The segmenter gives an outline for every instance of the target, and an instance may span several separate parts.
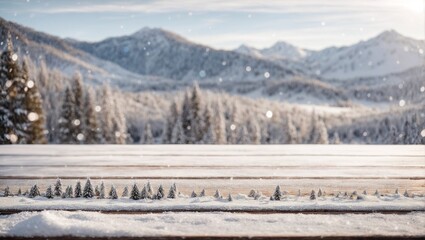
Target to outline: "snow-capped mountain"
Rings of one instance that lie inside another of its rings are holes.
[[[283,79],[298,74],[302,74],[269,59],[262,59],[232,51],[217,50],[210,47],[190,42],[182,37],[167,31],[161,29],[151,28],[145,28],[131,35],[119,37],[109,38],[100,42],[91,43],[85,42],[75,43],[71,43],[76,47],[102,59],[113,62],[128,70],[139,74],[160,76],[180,81],[192,81],[196,80],[200,81],[212,80],[216,81],[220,79],[227,81],[263,80],[268,78]]]
[[[424,47],[425,45],[423,40],[416,40],[403,36],[395,31],[392,30],[384,32],[373,38],[366,41],[362,41],[351,46],[337,48],[335,47],[328,48],[321,51],[312,53],[306,60],[307,64],[314,73],[328,79],[350,79],[364,77],[383,76],[394,73],[399,73],[418,66],[423,66],[425,62]]]
[[[265,59],[280,60],[284,60],[301,61],[305,58],[309,56],[313,51],[305,49],[299,48],[291,44],[281,41],[280,41],[268,48],[259,49],[245,45],[244,44],[233,51],[235,51],[243,54],[252,56]]]

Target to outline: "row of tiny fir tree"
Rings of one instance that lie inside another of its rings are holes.
[[[112,185],[107,196],[105,186],[103,182],[98,186],[93,187],[89,178],[87,180],[83,189],[79,180],[77,183],[74,191],[71,185],[67,186],[63,191],[61,180],[58,179],[52,188],[52,185],[48,186],[44,195],[47,198],[61,197],[64,198],[91,198],[96,197],[100,199],[118,199],[117,189]],[[167,195],[165,195],[165,190],[161,184],[155,194],[149,181],[140,192],[136,183],[134,183],[130,192],[129,191],[127,186],[123,189],[122,197],[128,197],[133,200],[148,199],[159,200],[165,198],[173,199],[177,198],[180,194],[175,183],[171,185]],[[339,192],[336,194],[336,198],[348,198],[352,200],[363,200],[368,193],[365,189],[361,194],[354,190],[351,194]],[[278,184],[273,194],[269,197],[271,201],[278,201],[284,199],[287,192],[282,191]],[[41,195],[39,188],[36,184],[31,187],[29,192],[22,194],[21,189],[19,189],[17,195],[26,195],[31,198],[33,198]],[[312,190],[310,194],[310,199],[314,200],[318,198],[326,196],[326,192],[319,189],[318,191]],[[249,192],[248,197],[251,197],[257,200],[265,196],[260,192],[254,189]],[[192,191],[190,198],[207,196],[204,188],[199,194]],[[218,199],[223,199],[223,197],[218,189],[213,196]],[[8,187],[6,187],[3,196],[5,197],[12,196]],[[376,197],[382,196],[380,192],[377,189],[374,194]],[[411,197],[406,189],[403,195],[405,197]],[[230,193],[227,198],[228,201],[233,201],[233,197]],[[301,190],[298,190],[298,197],[302,197]],[[395,194],[399,195],[399,190],[395,189]]]

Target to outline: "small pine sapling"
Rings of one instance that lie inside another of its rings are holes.
[[[253,189],[249,192],[248,197],[252,197],[252,198],[256,195],[256,191]]]
[[[174,192],[175,192],[177,196],[178,194],[179,193],[177,188],[176,183],[173,183],[172,187],[174,188]]]
[[[231,194],[229,194],[227,200],[230,202],[234,201],[233,200],[233,198]]]
[[[198,195],[194,192],[196,191],[192,191],[191,196],[191,198],[196,198],[197,196]]]
[[[297,197],[301,197],[301,191],[302,190],[298,189]]]
[[[160,185],[157,192],[156,196],[156,200],[157,198],[158,200],[164,198],[165,195],[164,190],[162,186],[163,185]]]
[[[109,198],[112,199],[118,199],[118,194],[117,196],[116,187],[115,189],[114,185],[112,185],[110,190],[109,193]]]
[[[82,190],[80,181],[77,181],[74,194],[75,198],[81,198],[82,196]]]
[[[19,188],[17,194],[19,196],[23,195],[22,194],[21,188]]]
[[[317,194],[317,197],[322,197],[322,191],[320,187]]]
[[[409,197],[409,195],[407,189],[406,189],[403,195],[405,197]]]
[[[278,200],[277,201],[281,200],[282,196],[282,194],[281,189],[279,185],[277,185],[275,191],[273,195],[274,200]]]
[[[171,186],[168,194],[167,198],[173,199],[177,198],[176,197],[175,187],[173,186]]]
[[[100,196],[99,186],[97,184],[94,189],[94,196],[98,196],[96,197]]]
[[[314,190],[313,189],[310,195],[310,200],[315,200],[316,198],[316,194]]]
[[[222,196],[219,190],[217,189],[214,195],[214,198],[218,198],[216,199],[221,198],[222,198]]]
[[[72,186],[73,185],[69,185],[67,189],[67,197],[69,198],[73,198],[74,196],[74,192]]]
[[[149,181],[148,182],[146,186],[148,194],[149,197],[153,197],[154,193],[153,189]]]
[[[380,194],[378,190],[376,190],[374,194],[376,196],[380,196]]]
[[[83,197],[86,198],[93,198],[94,194],[93,186],[92,185],[90,179],[87,179],[83,192]]]
[[[395,193],[397,195],[399,195],[399,190],[400,189],[396,188]]]
[[[274,201],[274,197],[273,196],[274,195],[270,196],[270,201]]]
[[[262,195],[262,193],[261,192],[257,192],[254,197],[254,200],[258,200]]]
[[[363,192],[363,195],[367,195],[367,191],[365,189]]]
[[[5,190],[4,188],[4,192],[3,197],[7,197],[11,195],[10,192],[9,186],[6,186]]]
[[[54,198],[52,189],[51,185],[49,185],[46,191],[45,197],[49,199],[53,198],[53,196]]]
[[[135,182],[130,193],[130,199],[137,200],[141,199],[140,198],[140,192],[136,183]]]
[[[40,196],[39,186],[38,188],[37,184],[35,184],[31,189],[28,195],[28,197],[33,198],[37,196]]]
[[[62,194],[62,186],[60,178],[57,178],[57,180],[55,184],[54,190],[54,194],[55,196],[59,196],[59,198]]]
[[[128,197],[128,188],[129,187],[125,186],[122,193],[122,197]]]
[[[205,197],[206,196],[206,192],[204,188],[199,195],[199,197]]]
[[[104,199],[105,197],[105,187],[103,182],[102,180],[100,187],[99,195],[99,199]]]
[[[148,195],[147,190],[145,185],[140,193],[140,198],[143,199],[148,199],[149,198]]]

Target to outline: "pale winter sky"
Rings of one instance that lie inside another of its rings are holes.
[[[159,27],[179,34],[190,40],[222,49],[232,49],[244,44],[260,48],[267,47],[280,40],[305,48],[318,49],[334,45],[338,46],[351,44],[374,36],[385,30],[393,29],[404,35],[418,39],[425,39],[424,0],[146,0],[142,1],[132,0],[87,0],[83,1],[47,0],[0,0],[0,16],[4,18],[38,30],[62,37],[68,37],[80,40],[96,41],[109,37],[130,34],[144,27]]]

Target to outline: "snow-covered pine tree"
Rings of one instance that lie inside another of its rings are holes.
[[[251,137],[246,126],[247,125],[242,125],[239,129],[239,134],[237,142],[239,144],[250,144],[251,142]]]
[[[140,192],[136,183],[135,182],[130,193],[130,199],[137,200],[141,199],[140,198]]]
[[[76,138],[76,143],[83,143],[84,138],[78,138],[76,137],[80,134],[84,134],[85,133],[85,129],[84,122],[85,124],[84,113],[84,107],[83,88],[82,77],[80,73],[76,72],[73,77],[72,86],[72,91],[74,95],[74,115],[75,119],[73,122],[74,127],[73,128],[72,133],[75,140]]]
[[[206,196],[206,192],[204,188],[199,195],[199,197],[205,197]]]
[[[154,139],[152,133],[150,123],[146,122],[145,124],[143,133],[142,138],[142,143],[145,144],[152,144],[154,143]]]
[[[28,195],[29,198],[33,198],[37,196],[40,196],[39,186],[38,188],[37,184],[35,184],[31,189]]]
[[[21,196],[22,195],[22,191],[21,188],[19,188],[17,194],[17,196]]]
[[[0,130],[0,144],[4,144],[19,143],[25,140],[25,130],[28,120],[26,116],[27,113],[23,105],[23,101],[25,93],[24,90],[25,86],[22,80],[22,74],[18,62],[18,56],[14,51],[11,34],[7,32],[6,49],[2,52],[0,60]]]
[[[161,199],[165,197],[165,193],[163,188],[162,185],[160,185],[157,192],[156,197],[156,199]]]
[[[185,141],[182,143],[187,144],[192,143],[191,140],[192,132],[193,128],[192,126],[191,111],[190,94],[188,90],[186,90],[183,101],[182,106],[181,118],[180,119],[182,123],[183,133],[184,137],[180,137]]]
[[[26,110],[28,119],[27,126],[25,131],[26,135],[25,144],[43,144],[48,143],[44,131],[44,127],[45,121],[42,107],[42,103],[41,96],[38,90],[35,80],[30,79],[28,67],[28,57],[24,58],[22,70],[23,70],[23,75],[22,77],[25,83],[27,91],[26,90],[24,101],[24,109]]]
[[[316,115],[314,111],[313,110],[311,126],[310,139],[309,143],[314,144],[327,144],[329,143],[328,138],[328,134],[327,129],[323,121]]]
[[[320,187],[317,194],[317,197],[322,197],[322,191]]]
[[[4,189],[3,197],[7,197],[11,195],[10,193],[9,186],[5,186],[7,187]]]
[[[227,142],[226,128],[226,124],[224,115],[221,102],[217,101],[214,107],[213,124],[215,128],[215,132],[216,144],[226,144]]]
[[[202,142],[203,135],[204,135],[203,127],[202,108],[201,110],[202,103],[201,96],[201,92],[198,84],[196,81],[193,85],[192,89],[192,93],[190,101],[190,111],[191,125],[191,129],[192,129],[190,137],[191,137],[191,143],[198,143]]]
[[[248,116],[247,125],[248,132],[250,133],[250,143],[255,144],[260,144],[261,142],[261,129],[259,124],[255,117],[253,115],[249,114]]]
[[[97,184],[94,189],[94,196],[97,196],[97,198],[100,194],[99,186]]]
[[[191,198],[196,198],[197,196],[198,195],[194,192],[196,191],[192,191],[191,196]]]
[[[175,188],[172,186],[171,185],[167,198],[174,199],[175,199],[177,194],[176,195]]]
[[[112,185],[110,190],[109,193],[109,198],[112,199],[118,199],[118,197],[116,189],[114,186],[115,185]]]
[[[122,193],[122,197],[128,197],[128,188],[129,187],[125,186]]]
[[[74,194],[75,198],[79,198],[82,197],[83,194],[82,193],[81,185],[80,181],[77,181]]]
[[[99,118],[102,138],[102,142],[105,143],[113,143],[113,142],[115,138],[115,134],[113,131],[113,104],[111,90],[109,85],[108,84],[104,84],[101,91],[101,109]]]
[[[256,190],[253,189],[249,192],[248,197],[254,197],[256,193]]]
[[[69,198],[73,198],[74,197],[74,193],[73,189],[71,185],[70,184],[67,188],[67,197]]]
[[[380,196],[380,194],[378,190],[376,190],[374,194],[376,196]]]
[[[45,197],[51,199],[49,198],[53,198],[53,196],[54,198],[53,193],[51,185],[49,185],[46,191]]]
[[[406,189],[403,195],[405,197],[409,197],[409,195],[407,189]]]
[[[105,197],[105,187],[103,181],[102,181],[100,186],[99,195],[99,199],[104,199]]]
[[[233,198],[231,194],[229,193],[227,200],[230,202],[234,201],[233,200]]]
[[[315,200],[316,198],[316,194],[314,190],[313,189],[310,195],[310,200]]]
[[[150,198],[153,197],[154,194],[153,189],[149,181],[148,182],[146,185],[146,188],[148,193],[148,197]]]
[[[284,135],[283,140],[285,144],[294,144],[298,143],[298,135],[297,130],[292,121],[292,119],[290,115],[289,114],[286,116],[284,130]]]
[[[273,199],[276,200],[281,200],[282,196],[282,194],[281,189],[279,185],[277,185],[275,191],[272,196],[273,196]]]
[[[395,193],[397,195],[399,195],[399,191],[398,188],[396,188]]]
[[[162,143],[166,144],[175,143],[177,143],[172,141],[173,137],[173,131],[177,122],[180,117],[180,113],[179,106],[177,102],[177,99],[174,99],[173,103],[171,104],[168,116],[166,119],[164,128],[164,132],[162,138]]]
[[[202,131],[203,137],[201,142],[205,144],[214,144],[217,142],[215,128],[215,124],[213,121],[211,106],[207,103],[204,109],[202,120],[203,118],[202,125]]]
[[[62,194],[62,184],[60,178],[57,178],[54,189],[54,195],[57,196],[61,196]]]
[[[140,198],[143,199],[148,199],[149,198],[148,193],[146,187],[147,186],[144,186],[140,194]]]
[[[84,109],[84,142],[87,144],[93,144],[100,143],[101,141],[100,131],[98,123],[98,121],[93,104],[93,94],[91,90],[87,90],[85,94]]]
[[[83,197],[86,198],[92,198],[94,196],[94,192],[93,187],[89,178],[88,178],[85,184],[83,192]]]
[[[238,133],[240,126],[239,111],[236,105],[236,103],[234,103],[230,114],[230,118],[229,125],[227,129],[227,142],[231,144],[237,144],[238,137]]]
[[[75,123],[79,123],[76,121],[74,108],[75,104],[74,96],[71,92],[71,90],[67,87],[65,91],[65,95],[63,100],[61,112],[58,125],[59,137],[59,143],[66,144],[72,144],[76,143],[75,134]]]
[[[185,142],[185,136],[182,124],[181,117],[178,117],[173,129],[172,132],[171,142],[169,143],[176,144],[184,144]]]
[[[218,198],[216,199],[221,198],[222,198],[222,196],[219,190],[217,189],[214,195],[214,198]]]

